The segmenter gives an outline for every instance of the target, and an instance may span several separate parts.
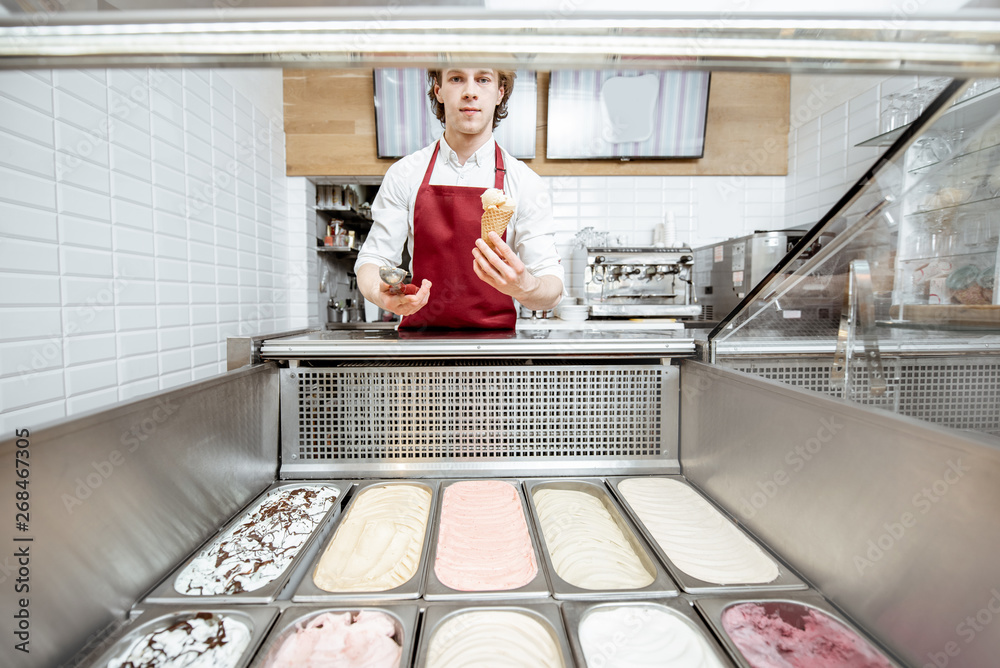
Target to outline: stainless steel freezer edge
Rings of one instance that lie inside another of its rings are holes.
[[[304,335],[266,340],[261,346],[262,358],[278,360],[369,358],[373,359],[435,357],[467,358],[484,357],[533,357],[613,356],[618,355],[682,356],[694,354],[694,339],[678,330],[633,330],[616,332],[589,328],[582,324],[579,330],[541,330],[460,332],[420,331],[411,332],[380,329],[364,330],[329,330],[312,332]]]

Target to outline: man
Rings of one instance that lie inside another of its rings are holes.
[[[532,170],[496,145],[492,131],[507,114],[506,106],[514,84],[514,71],[454,68],[428,71],[432,106],[445,127],[441,140],[396,162],[387,172],[372,206],[373,225],[354,267],[362,295],[383,309],[403,316],[400,328],[450,327],[455,328],[512,329],[517,318],[512,299],[531,310],[551,310],[562,297],[564,273],[553,240],[551,206],[544,183]],[[496,253],[480,238],[481,196],[487,188],[502,189],[516,204],[514,215],[503,235],[489,232]],[[403,295],[393,295],[379,276],[379,266],[401,264],[404,243],[410,255],[413,280]]]

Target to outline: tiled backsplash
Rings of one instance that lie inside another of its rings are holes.
[[[225,336],[305,325],[306,305],[304,252],[292,257],[286,200],[280,69],[245,72],[167,69],[95,70],[0,72],[0,429],[22,428],[225,371]]]
[[[320,318],[312,184],[305,178],[285,178],[280,70],[69,70],[0,73],[0,429],[28,426],[224,371],[226,336],[316,325]],[[577,232],[589,226],[626,245],[651,245],[655,227],[672,214],[676,240],[697,247],[748,233],[814,224],[874,160],[878,150],[854,147],[877,132],[879,97],[917,85],[916,79],[862,80],[828,90],[831,78],[793,78],[788,177],[545,177],[552,193],[559,251],[571,269]],[[580,287],[580,277],[569,271],[571,295]]]

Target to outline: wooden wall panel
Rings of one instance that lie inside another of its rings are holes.
[[[539,157],[526,161],[538,174],[551,176],[568,175],[787,175],[790,76],[781,74],[713,73],[710,94],[704,158],[694,160],[548,160],[544,158],[546,136],[548,73],[540,72],[538,76],[538,123],[536,153]],[[393,160],[377,158],[372,70],[368,69],[308,69],[284,71],[284,102],[287,174],[291,176],[382,176]]]

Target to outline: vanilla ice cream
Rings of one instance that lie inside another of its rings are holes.
[[[557,668],[565,666],[558,647],[549,628],[541,621],[526,613],[508,610],[473,610],[458,613],[448,618],[434,630],[428,646],[426,668],[457,668],[473,666],[489,666],[493,668]]]
[[[488,188],[481,196],[482,205],[484,210],[491,208],[513,210],[515,207],[514,201],[505,194],[502,190],[494,188]]]
[[[337,529],[315,570],[314,581],[317,587],[329,592],[368,592],[385,591],[403,585],[415,575],[419,567],[432,496],[430,491],[425,485],[407,484],[387,484],[368,487],[360,493]]]
[[[272,490],[237,523],[188,564],[175,579],[174,588],[178,593],[188,595],[213,595],[255,591],[265,586],[284,572],[338,497],[339,489],[332,486],[307,485]]]
[[[250,642],[251,632],[247,625],[227,615],[204,612],[191,613],[180,618],[172,618],[163,625],[133,641],[125,652],[114,657],[108,664],[108,668],[137,668],[146,666],[160,668],[220,668],[237,665]]]
[[[537,488],[532,495],[549,555],[555,570],[562,579],[577,587],[593,590],[618,589],[639,589],[649,585],[655,580],[655,574],[647,570],[604,503],[594,494],[583,491],[551,488]]]
[[[669,666],[673,668],[724,668],[712,646],[712,641],[679,613],[654,605],[635,605],[636,606],[600,607],[588,613],[579,624],[578,634],[585,658],[589,667],[618,668],[641,668],[645,666]]]
[[[659,546],[676,567],[688,575],[706,582],[721,584],[761,584],[771,582],[779,576],[778,566],[765,552],[691,487],[680,481],[666,478],[631,478],[619,482],[618,489],[636,515]]]
[[[506,481],[458,481],[448,486],[443,493],[434,571],[439,581],[446,586],[461,591],[483,591],[516,589],[530,583],[538,572],[530,535],[517,489]]]

